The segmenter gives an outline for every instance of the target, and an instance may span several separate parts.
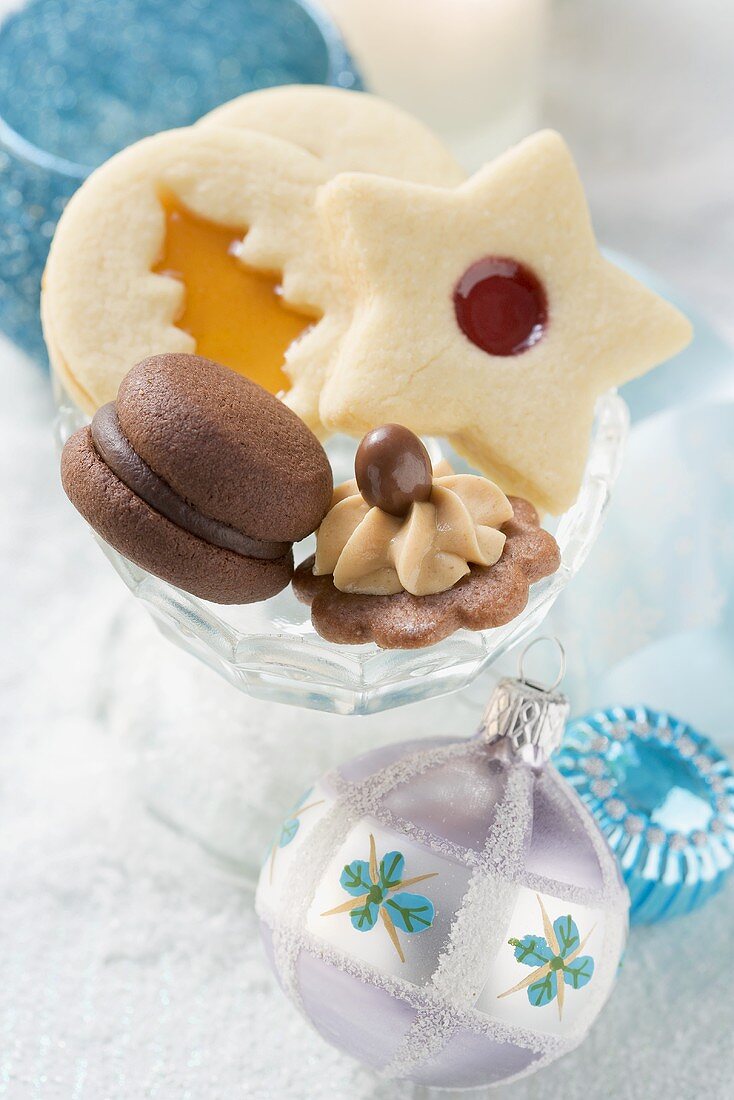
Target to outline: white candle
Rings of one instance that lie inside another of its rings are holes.
[[[339,24],[371,91],[409,110],[430,125],[443,138],[469,170],[536,128],[539,84],[539,64],[546,0],[322,0]]]

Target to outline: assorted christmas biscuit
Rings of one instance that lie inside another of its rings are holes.
[[[61,462],[62,484],[71,501],[103,539],[142,568],[202,598],[221,603],[248,603],[270,598],[288,585],[293,573],[292,544],[315,530],[329,506],[333,484],[329,462],[318,440],[295,414],[261,387],[208,360],[183,354],[164,354],[139,362],[122,381],[116,401],[99,407],[90,424],[74,433],[65,444]]]
[[[342,174],[320,193],[320,210],[332,236],[343,279],[350,284],[354,301],[351,327],[339,346],[335,365],[320,397],[321,420],[330,429],[360,434],[384,419],[397,420],[418,432],[446,437],[471,463],[512,491],[556,515],[569,507],[578,493],[590,438],[595,401],[602,392],[638,376],[684,347],[690,337],[690,323],[673,307],[603,257],[597,248],[580,180],[565,142],[554,132],[541,132],[518,145],[458,187],[442,189],[361,175]]]
[[[325,88],[285,87],[243,96],[190,127],[150,137],[117,155],[79,188],[60,221],[43,283],[42,314],[51,363],[71,397],[93,420],[65,446],[61,472],[68,496],[102,538],[139,566],[200,597],[227,604],[263,600],[285,588],[293,576],[292,544],[316,531],[316,552],[295,571],[294,590],[310,607],[315,629],[332,642],[410,648],[432,644],[463,626],[477,631],[507,623],[526,606],[529,586],[559,568],[559,550],[536,510],[559,513],[573,503],[580,487],[597,396],[674,354],[689,340],[690,326],[674,308],[603,258],[596,244],[578,175],[564,142],[552,132],[535,135],[467,180],[448,152],[419,122],[373,97]],[[330,463],[313,433],[365,436],[357,452],[355,478],[332,491]],[[455,473],[443,461],[433,467],[420,435],[445,438],[479,473]]]
[[[385,648],[415,648],[433,644],[462,627],[479,630],[503,625],[518,615],[527,604],[529,585],[556,571],[561,559],[553,535],[540,528],[537,511],[525,499],[509,498],[492,482],[475,475],[456,475],[444,461],[431,471],[430,459],[419,439],[402,426],[388,425],[369,433],[359,446],[355,463],[356,479],[335,488],[331,507],[318,530],[316,553],[298,568],[293,583],[297,596],[311,606],[312,621],[323,638],[346,645],[373,641]]]
[[[321,161],[294,145],[253,131],[201,127],[161,133],[128,148],[95,172],[69,203],[53,241],[44,282],[43,316],[52,361],[72,395],[89,413],[115,396],[120,382],[133,363],[153,353],[180,352],[214,355],[234,369],[278,391],[288,382],[281,369],[286,349],[334,300],[331,268],[314,209],[316,191],[329,177]],[[294,347],[295,372],[307,364],[314,373],[331,350],[330,325],[326,319]],[[281,296],[275,294],[275,282],[263,289],[259,274],[279,273]],[[176,236],[186,235],[178,249]]]

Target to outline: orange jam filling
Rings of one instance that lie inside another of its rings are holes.
[[[174,196],[164,195],[161,199],[166,215],[166,231],[163,254],[153,269],[155,273],[179,279],[185,286],[184,309],[176,321],[177,326],[195,339],[197,354],[214,360],[255,381],[274,394],[289,388],[290,382],[283,368],[285,353],[290,344],[304,331],[313,319],[283,304],[277,277],[247,267],[237,259],[235,252],[247,229],[220,226],[189,212]]]

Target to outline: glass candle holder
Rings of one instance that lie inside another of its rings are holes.
[[[0,328],[33,357],[45,361],[38,306],[42,273],[55,224],[69,197],[92,170],[124,146],[159,130],[189,125],[221,103],[254,89],[289,83],[322,83],[352,88],[362,86],[337,31],[322,11],[305,0],[184,0],[30,0],[0,17]]]

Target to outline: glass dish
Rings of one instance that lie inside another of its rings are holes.
[[[581,489],[575,505],[551,525],[562,552],[560,570],[531,587],[526,609],[508,625],[480,632],[460,631],[435,645],[417,650],[382,650],[375,645],[338,646],[321,638],[311,626],[309,608],[298,602],[290,589],[263,603],[240,607],[219,607],[200,600],[141,570],[99,539],[102,550],[132,593],[143,603],[166,638],[208,664],[239,690],[255,697],[338,714],[372,714],[461,689],[537,628],[563,589],[580,568],[601,530],[604,512],[620,468],[628,424],[627,405],[613,390],[598,399],[590,451]],[[337,436],[327,444],[336,482],[352,476],[355,441]],[[59,444],[86,419],[55,381],[58,410],[57,431]],[[296,547],[297,562],[312,553],[312,537]],[[441,450],[458,469],[469,469],[448,450]],[[434,456],[440,449],[431,441]]]

